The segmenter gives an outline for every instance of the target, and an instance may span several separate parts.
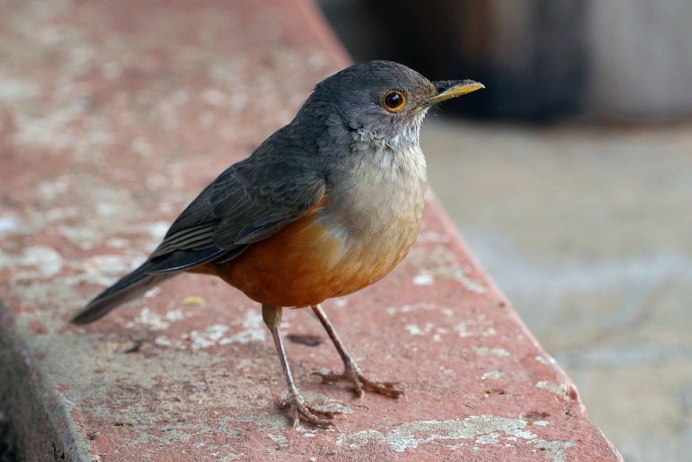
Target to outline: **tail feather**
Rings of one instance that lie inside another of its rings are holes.
[[[69,321],[76,324],[85,324],[96,320],[102,317],[115,308],[124,303],[132,300],[138,297],[151,288],[164,280],[173,276],[177,273],[161,274],[152,274],[150,271],[150,266],[147,262],[129,274],[123,277],[110,287],[89,302],[85,307]]]

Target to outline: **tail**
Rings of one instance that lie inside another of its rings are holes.
[[[76,324],[85,324],[96,320],[104,316],[113,309],[126,302],[135,299],[151,288],[164,280],[173,276],[177,273],[156,274],[150,272],[151,266],[149,262],[146,262],[138,268],[115,283],[92,300],[78,313],[69,321]]]

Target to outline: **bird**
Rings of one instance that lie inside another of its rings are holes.
[[[299,392],[291,373],[280,330],[283,308],[310,308],[322,324],[342,360],[344,372],[317,372],[324,382],[347,381],[360,398],[365,390],[400,399],[405,393],[398,383],[378,381],[367,377],[345,347],[321,305],[325,300],[353,293],[382,279],[404,259],[420,231],[427,187],[426,160],[419,143],[420,126],[429,108],[439,103],[486,87],[472,80],[431,81],[404,65],[390,61],[376,60],[349,66],[317,84],[292,121],[269,136],[250,156],[230,166],[211,182],[183,211],[171,225],[160,244],[141,265],[96,296],[70,320],[76,324],[85,324],[99,319],[118,306],[132,300],[163,281],[186,271],[216,276],[261,305],[263,321],[271,333],[287,385],[286,409],[295,428],[301,421],[322,428],[334,427],[335,412],[310,405]]]

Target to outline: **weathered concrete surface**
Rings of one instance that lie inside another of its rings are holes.
[[[420,238],[405,263],[382,282],[358,294],[327,304],[331,317],[366,370],[379,377],[402,380],[407,389],[406,402],[369,395],[359,402],[346,389],[322,385],[309,378],[310,370],[339,367],[338,359],[327,342],[315,347],[289,343],[289,355],[302,390],[309,398],[343,408],[348,413],[336,420],[340,431],[292,430],[276,405],[285,386],[257,307],[235,290],[203,276],[182,276],[139,301],[84,329],[66,325],[65,320],[99,289],[142,259],[187,202],[224,167],[248,154],[269,132],[288,121],[315,82],[348,63],[309,2],[196,2],[2,3],[0,30],[3,64],[0,70],[0,208],[0,293],[7,303],[0,328],[16,336],[7,367],[21,359],[25,367],[10,367],[5,388],[29,382],[44,407],[23,417],[59,422],[53,453],[36,456],[47,460],[61,453],[74,460],[265,460],[273,456],[288,460],[400,460],[619,460],[617,452],[588,420],[573,384],[536,342],[475,261],[432,199]],[[307,311],[293,311],[285,317],[285,333],[324,336]]]

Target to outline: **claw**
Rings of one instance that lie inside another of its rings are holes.
[[[289,409],[288,413],[293,422],[293,427],[296,428],[301,420],[308,422],[317,427],[325,429],[332,428],[337,428],[331,419],[342,412],[334,410],[320,409],[306,404],[299,392],[295,391],[291,391],[289,397],[283,405]]]
[[[382,382],[369,379],[363,375],[357,367],[346,367],[343,373],[327,372],[314,372],[311,374],[322,378],[323,383],[328,383],[345,382],[351,385],[355,394],[361,399],[364,394],[364,390],[373,392],[397,399],[403,397],[404,393],[397,382]]]

